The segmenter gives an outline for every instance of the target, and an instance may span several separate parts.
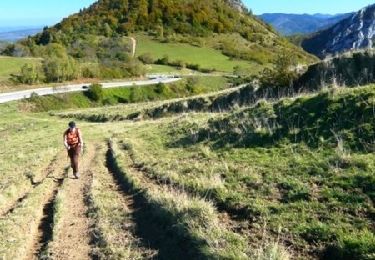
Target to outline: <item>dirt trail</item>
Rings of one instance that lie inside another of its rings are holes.
[[[49,252],[53,259],[90,259],[90,253],[91,249],[90,244],[90,221],[87,216],[88,208],[85,200],[91,186],[92,178],[91,165],[96,153],[96,146],[90,145],[81,159],[80,172],[80,179],[74,179],[71,170],[69,172],[69,178],[67,178],[60,192],[64,193],[61,215],[58,221],[58,229],[54,231],[53,237],[54,241],[49,244]]]

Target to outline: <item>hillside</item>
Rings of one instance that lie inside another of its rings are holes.
[[[329,28],[313,35],[302,42],[302,47],[307,51],[322,58],[326,57],[328,55],[338,54],[346,51],[353,50],[372,48],[375,28],[375,24],[374,20],[375,16],[375,5],[370,5],[353,14],[349,17],[341,21]]]
[[[321,14],[295,14],[273,13],[266,13],[259,16],[262,20],[270,24],[281,34],[287,36],[298,34],[309,34],[314,33],[327,28],[346,18],[352,14],[323,15]]]
[[[333,58],[327,59],[321,62],[310,66],[306,72],[295,82],[295,89],[299,91],[304,90],[315,90],[325,88],[333,85],[335,87],[353,87],[367,84],[375,82],[375,54],[373,50],[349,52]]]
[[[53,27],[47,28],[41,33],[29,40],[24,42],[33,52],[37,53],[36,45],[43,46],[52,43],[59,43],[64,45],[72,57],[95,59],[100,58],[99,47],[105,49],[109,47],[105,39],[116,39],[126,36],[130,36],[136,33],[142,33],[146,32],[157,40],[163,42],[184,42],[194,45],[200,41],[204,42],[213,35],[230,35],[237,34],[246,44],[237,49],[229,46],[222,41],[216,42],[215,47],[229,57],[246,60],[253,60],[265,64],[270,62],[281,53],[293,53],[302,62],[312,62],[315,58],[310,56],[281,37],[262,21],[248,13],[242,6],[240,1],[209,0],[204,2],[196,0],[189,1],[173,0],[157,0],[153,1],[137,0],[130,1],[124,0],[107,1],[101,0],[77,14],[72,15]]]
[[[185,99],[120,105],[109,107],[49,113],[27,113],[35,100],[0,105],[2,120],[0,131],[6,153],[0,158],[0,200],[0,257],[12,259],[38,257],[63,258],[74,255],[76,259],[88,259],[88,255],[103,259],[293,259],[370,259],[375,252],[374,221],[374,111],[375,91],[374,84],[351,89],[346,88],[321,91],[293,98],[269,99],[256,103],[250,102],[249,87],[242,87]],[[82,161],[82,177],[79,181],[72,178],[61,143],[61,133],[71,119],[76,119],[85,136],[86,146]],[[112,90],[116,97],[122,90]],[[47,100],[53,97],[42,97]]]

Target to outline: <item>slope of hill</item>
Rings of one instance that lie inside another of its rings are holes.
[[[334,54],[341,53],[345,51],[368,48],[373,48],[373,39],[375,35],[375,4],[362,9],[356,13],[327,29],[317,33],[306,39],[302,42],[302,46],[305,50],[322,58]]]
[[[25,42],[32,50],[36,49],[35,44],[42,46],[53,42],[63,44],[68,48],[71,55],[78,58],[86,57],[88,53],[82,53],[82,49],[94,51],[92,58],[96,58],[95,53],[98,49],[98,41],[101,48],[105,45],[100,43],[102,38],[116,38],[142,32],[146,32],[159,41],[183,41],[194,45],[199,38],[210,39],[212,35],[238,34],[240,38],[237,42],[246,41],[240,48],[230,48],[222,42],[217,42],[216,47],[231,57],[250,60],[252,55],[258,55],[263,56],[261,62],[265,64],[272,61],[276,56],[286,52],[296,55],[301,62],[310,62],[315,59],[293,45],[273,31],[268,25],[246,11],[242,6],[241,1],[227,1],[223,0],[215,1],[211,0],[202,2],[197,0],[188,1],[176,0],[157,0],[153,1],[137,0],[132,1],[122,0],[109,1],[101,0],[77,14],[72,15],[53,27],[47,28],[40,34]],[[253,50],[249,58],[247,54]]]
[[[296,34],[308,34],[316,32],[329,27],[346,18],[352,14],[341,14],[333,15],[313,14],[314,15],[306,14],[295,14],[273,13],[266,13],[259,16],[261,19],[270,24],[280,33],[284,35],[288,36]]]
[[[375,53],[371,50],[362,51],[349,52],[330,59],[326,59],[319,63],[310,66],[306,72],[295,82],[295,89],[302,90],[300,89],[309,90],[316,90],[330,86],[339,87],[347,86],[352,87],[363,85],[375,82]]]
[[[131,258],[147,258],[180,259],[184,256],[193,259],[272,259],[276,254],[276,259],[370,259],[375,252],[375,239],[373,231],[374,202],[374,107],[375,87],[371,85],[359,88],[326,91],[296,98],[250,104],[243,108],[223,112],[182,114],[162,116],[155,120],[121,120],[119,116],[102,123],[78,122],[86,137],[87,149],[84,156],[82,177],[79,181],[64,177],[65,155],[59,145],[59,136],[65,125],[73,116],[72,111],[66,113],[67,118],[62,119],[46,114],[19,114],[16,107],[24,107],[27,103],[1,105],[0,110],[4,112],[0,135],[7,140],[4,147],[8,151],[0,160],[2,195],[0,227],[0,251],[5,258],[24,258],[47,246],[52,257],[73,249],[76,241],[81,241],[78,252],[84,251],[102,258],[120,258],[125,255]],[[82,115],[87,114],[91,119],[112,113],[125,114],[161,105],[157,102],[101,108],[79,111]],[[35,244],[29,243],[51,231],[54,237]],[[87,224],[89,220],[95,231],[90,240]],[[83,224],[72,228],[68,220]],[[51,228],[37,231],[40,223]],[[77,227],[83,237],[69,236],[77,233]],[[52,177],[60,181],[60,185],[54,182]],[[44,206],[50,210],[42,214]]]

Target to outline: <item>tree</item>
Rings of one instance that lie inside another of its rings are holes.
[[[49,27],[45,27],[44,26],[43,31],[39,36],[38,41],[37,39],[37,44],[44,45],[46,45],[52,42],[53,38],[53,37],[48,28]]]
[[[262,86],[273,87],[291,87],[298,75],[295,70],[297,63],[297,58],[293,55],[283,54],[278,56],[274,63],[273,69],[266,68],[263,72],[260,82]]]
[[[78,63],[71,57],[67,57],[61,58],[53,57],[51,58],[46,58],[43,63],[43,69],[45,76],[47,82],[62,82],[68,80],[72,80],[78,78],[80,71]]]

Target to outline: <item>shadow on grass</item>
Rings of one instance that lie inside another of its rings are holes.
[[[331,93],[322,93],[312,97],[299,98],[289,103],[281,101],[274,104],[262,103],[237,113],[233,113],[224,118],[210,120],[206,128],[197,129],[193,134],[186,134],[168,144],[168,148],[188,147],[201,142],[210,142],[213,149],[220,149],[229,147],[238,148],[254,148],[258,147],[267,148],[273,147],[281,142],[296,143],[302,142],[312,148],[316,148],[323,143],[334,146],[341,141],[345,141],[345,146],[357,151],[373,152],[375,148],[374,144],[375,120],[374,108],[370,101],[374,98],[375,94],[371,89],[361,92],[335,96]]]
[[[106,161],[108,169],[113,175],[115,180],[121,189],[127,194],[133,195],[134,205],[133,220],[136,224],[135,235],[141,238],[144,246],[151,248],[158,251],[157,259],[214,259],[214,257],[207,254],[203,249],[208,246],[205,241],[198,238],[188,232],[187,227],[180,223],[179,217],[167,210],[157,203],[149,201],[144,191],[136,187],[132,181],[126,177],[126,175],[118,165],[112,153],[111,148],[109,148],[106,155]]]

